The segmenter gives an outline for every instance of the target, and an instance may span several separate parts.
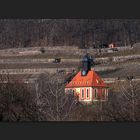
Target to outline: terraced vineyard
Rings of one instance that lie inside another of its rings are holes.
[[[27,47],[27,49],[21,50],[23,49],[19,49],[19,51],[26,52],[24,55],[19,55],[18,50],[10,49],[8,51],[4,50],[0,51],[0,54],[4,54],[0,56],[0,73],[3,74],[10,73],[16,75],[23,74],[27,75],[34,74],[36,75],[40,73],[48,72],[55,73],[53,72],[63,71],[67,72],[73,69],[77,69],[80,65],[80,61],[85,50],[79,50],[75,48],[73,49],[75,50],[69,50],[71,49],[65,50],[59,49],[59,52],[56,48],[56,51],[55,48],[44,53],[40,53],[38,48],[35,48],[35,51],[39,51],[38,52],[38,54],[28,54]],[[120,77],[125,78],[127,74],[128,75],[134,75],[134,77],[140,77],[139,71],[140,67],[140,62],[139,64],[140,56],[140,49],[138,48],[131,48],[127,50],[120,50],[122,51],[114,52],[110,53],[104,52],[100,54],[96,52],[98,50],[88,50],[92,56],[96,56],[95,62],[96,62],[93,68],[96,72],[100,74],[102,78],[115,78]],[[54,63],[54,58],[61,58],[61,62],[59,63]],[[34,51],[31,47],[29,51]]]

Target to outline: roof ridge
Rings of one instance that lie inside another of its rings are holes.
[[[88,70],[87,76],[81,76],[81,71],[80,71],[73,77],[69,83],[67,83],[66,87],[75,87],[86,86],[90,86],[94,87],[99,86],[107,86],[107,85],[102,79],[94,70],[90,70],[89,72]],[[98,82],[99,80],[99,84]]]
[[[93,86],[93,82],[94,76],[94,71],[92,69],[92,85],[90,86]]]

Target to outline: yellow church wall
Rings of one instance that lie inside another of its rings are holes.
[[[79,97],[79,101],[91,102],[93,100],[94,101],[98,101],[98,99],[95,99],[94,95],[95,96],[93,93],[95,92],[95,88],[96,89],[98,93],[98,88],[88,87],[78,87],[76,88],[65,88],[65,93],[66,91],[66,90],[70,90],[71,89],[75,91]],[[105,88],[106,89],[105,94],[105,99],[103,100],[99,100],[102,101],[107,101],[108,99],[108,90],[109,89]],[[81,93],[80,93],[83,88],[84,90],[84,97],[82,100],[81,96]],[[87,89],[89,89],[89,98],[87,98]]]
[[[75,88],[77,94],[78,92],[80,95],[80,88]]]
[[[87,102],[92,100],[92,88],[90,87],[80,87],[80,88],[76,88],[76,92],[80,94],[81,94],[80,91],[81,89],[85,89],[83,90],[86,91],[88,88],[89,90],[89,99],[85,98],[83,99],[79,98],[79,101],[86,101]],[[85,96],[86,96],[86,92],[85,92]],[[81,98],[81,95],[80,96]]]

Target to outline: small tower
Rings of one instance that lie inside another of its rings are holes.
[[[89,70],[90,72],[91,68],[91,59],[87,53],[83,58],[82,61],[82,67],[81,74],[82,76],[86,76]]]

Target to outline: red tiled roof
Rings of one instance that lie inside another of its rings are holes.
[[[81,71],[79,71],[75,77],[66,85],[66,88],[77,87],[86,87],[84,86],[89,87],[107,87],[107,83],[106,85],[103,80],[94,72],[96,71],[90,70],[87,74],[86,76],[82,76],[81,73]]]

